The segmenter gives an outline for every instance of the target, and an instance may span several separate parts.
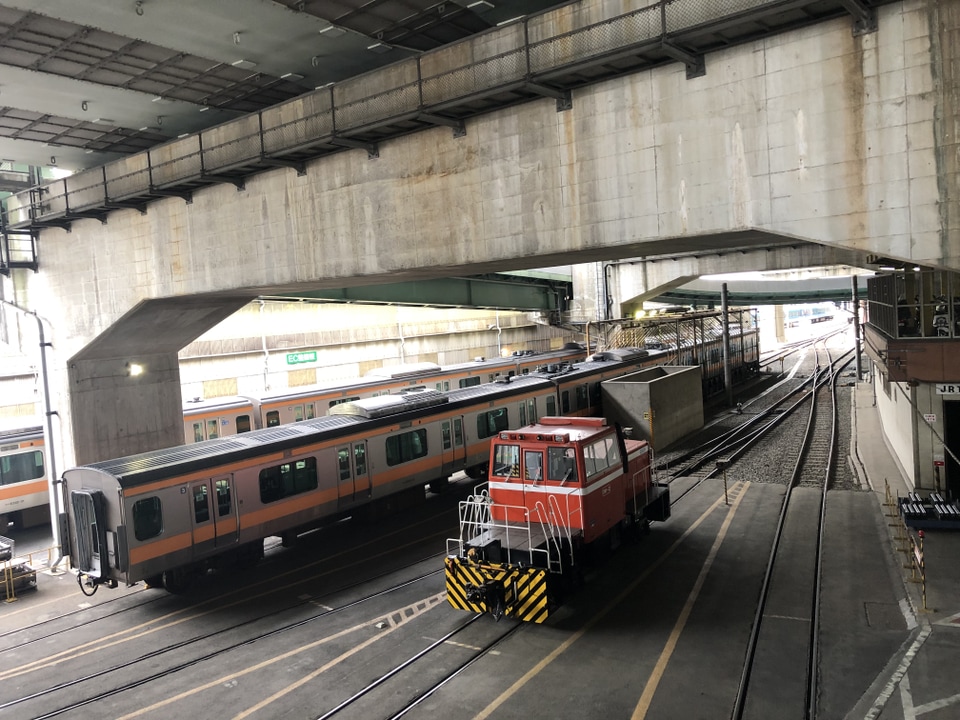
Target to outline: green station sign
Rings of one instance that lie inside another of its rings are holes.
[[[317,351],[309,351],[305,352],[291,353],[286,355],[286,361],[288,365],[316,362],[317,360]]]

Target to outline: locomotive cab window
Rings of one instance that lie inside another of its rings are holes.
[[[160,535],[163,527],[162,506],[159,498],[155,496],[139,500],[134,504],[132,513],[133,517],[134,533],[137,540],[144,541]]]
[[[621,462],[619,447],[613,437],[608,437],[600,439],[584,447],[584,462],[586,475],[588,480],[604,472],[609,468],[618,466]]]
[[[549,447],[547,452],[548,454],[548,479],[554,481],[578,482],[578,479],[575,451],[571,448],[555,447]]]
[[[498,477],[511,477],[518,478],[520,475],[519,469],[520,451],[519,445],[513,444],[496,444],[494,450],[494,459],[493,468],[491,474]]]

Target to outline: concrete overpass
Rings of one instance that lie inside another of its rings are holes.
[[[855,266],[881,255],[931,267],[959,268],[957,139],[951,129],[960,111],[955,78],[960,44],[949,41],[960,28],[960,7],[913,0],[876,7],[876,32],[859,33],[849,15],[700,55],[683,55],[685,63],[618,66],[612,77],[556,94],[521,72],[524,97],[547,96],[409,134],[352,149],[309,160],[291,151],[290,166],[267,171],[268,158],[256,152],[245,161],[242,183],[225,163],[217,174],[202,166],[206,150],[245,152],[251,122],[243,119],[98,170],[88,171],[10,209],[13,224],[37,234],[41,273],[16,270],[4,284],[4,296],[49,321],[55,409],[72,430],[76,463],[180,442],[177,349],[256,296],[621,259],[679,254],[787,252],[806,243],[825,247]],[[659,53],[668,53],[662,11],[607,17],[604,3],[584,1],[449,47],[429,59],[457,77],[483,58],[550,56],[556,76],[582,75],[587,65],[568,54],[602,30],[606,37],[649,20]],[[398,64],[327,95],[356,109],[397,98],[409,87],[425,90],[419,65]],[[325,109],[322,94],[288,102],[278,110],[302,125]],[[439,121],[416,108],[405,115],[408,132]],[[393,121],[380,119],[362,125],[371,134]],[[109,193],[122,185],[129,193],[119,203]],[[129,375],[133,361],[148,369],[141,377]],[[169,179],[186,168],[193,174],[178,184]],[[642,57],[634,41],[622,55]],[[736,14],[709,21],[736,25]],[[578,287],[598,288],[593,276]],[[794,3],[756,3],[772,9]],[[344,139],[322,136],[321,145]]]

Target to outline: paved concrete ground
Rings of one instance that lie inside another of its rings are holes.
[[[960,532],[926,531],[923,545],[926,573],[925,598],[922,585],[914,581],[918,575],[910,568],[910,551],[899,526],[895,508],[890,506],[887,495],[905,495],[909,490],[883,438],[871,385],[863,382],[856,388],[854,414],[857,462],[862,473],[873,489],[877,517],[889,544],[887,556],[892,573],[898,575],[903,587],[899,605],[907,621],[909,632],[899,648],[891,655],[871,686],[848,715],[848,719],[912,720],[916,718],[935,720],[960,717],[960,538]],[[877,606],[863,608],[873,623],[895,622],[889,607]],[[855,577],[859,566],[850,557],[851,577]]]

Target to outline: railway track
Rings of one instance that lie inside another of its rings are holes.
[[[441,574],[441,568],[420,575],[375,592],[369,593],[351,602],[286,621],[280,620],[278,625],[264,632],[256,629],[277,622],[282,613],[296,613],[306,607],[314,607],[323,599],[318,597],[300,597],[296,603],[284,608],[258,614],[207,632],[193,633],[183,641],[167,643],[132,658],[103,666],[94,671],[85,671],[83,666],[74,677],[0,702],[0,712],[16,708],[25,703],[79,689],[88,684],[99,686],[109,683],[109,679],[142,665],[154,668],[168,655],[196,649],[203,650],[216,642],[250,628],[255,631],[236,640],[228,641],[220,647],[194,655],[185,660],[174,660],[161,670],[136,675],[134,679],[117,683],[108,689],[91,693],[36,716],[40,718],[55,717],[143,685],[163,679],[200,663],[213,661],[244,646],[286,633],[295,632],[316,621],[353,609]],[[62,651],[46,662],[41,661],[5,671],[0,676],[4,679],[18,678],[18,684],[24,684],[23,677],[47,668],[50,661],[62,664],[69,661],[72,655],[79,658],[87,655],[92,648],[84,643],[74,648]],[[134,627],[129,634],[131,640],[139,637],[143,627]],[[438,563],[439,555],[427,558],[420,562]],[[368,578],[361,583],[365,585],[372,580]]]
[[[802,434],[793,429],[780,442],[787,444],[797,443],[792,469],[787,481],[751,633],[732,715],[733,720],[762,718],[771,706],[803,707],[805,720],[817,718],[819,613],[824,525],[828,492],[831,486],[838,439],[836,391],[837,381],[846,365],[852,361],[846,353],[838,360],[833,359],[825,347],[818,351],[817,369],[812,387],[805,397],[810,400]],[[771,682],[768,665],[774,657],[782,682]],[[803,677],[803,682],[782,683],[786,671],[793,678]],[[803,697],[789,697],[793,693]]]

